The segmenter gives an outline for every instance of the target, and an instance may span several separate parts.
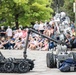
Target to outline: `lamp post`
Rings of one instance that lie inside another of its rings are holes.
[[[59,0],[55,0],[56,6],[56,13],[60,12],[59,11]]]
[[[75,0],[73,4],[73,10],[75,14],[75,19],[74,22],[76,27],[76,0]]]
[[[75,27],[76,25],[76,0],[75,1]]]

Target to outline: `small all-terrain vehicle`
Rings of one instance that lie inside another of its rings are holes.
[[[63,62],[68,59],[74,59],[72,60],[76,61],[76,52],[68,51],[67,52],[68,49],[66,45],[64,44],[66,43],[61,42],[59,45],[59,41],[56,47],[56,48],[51,49],[51,52],[49,53],[47,53],[46,58],[47,67],[52,68],[57,68],[55,67],[59,68],[62,62]],[[54,40],[54,42],[55,42],[55,41]],[[57,44],[57,41],[56,42]],[[70,48],[70,50],[71,50],[71,49]],[[74,48],[74,50],[75,50],[75,49]],[[76,66],[75,65],[75,67],[76,67]]]
[[[10,58],[5,58],[0,51],[0,72],[7,73],[24,73],[28,72],[34,68],[34,65],[33,60],[29,59],[24,59],[26,58],[22,59]]]
[[[66,52],[67,48],[64,44],[64,47],[63,45],[59,45],[55,48],[57,49],[52,49],[51,53],[47,53],[46,58],[47,67],[52,68],[57,68],[55,67],[59,68],[61,63],[67,59],[71,59],[76,60],[76,53],[74,52],[67,51]]]
[[[8,58],[4,57],[2,53],[0,51],[0,72],[3,73],[24,73],[28,72],[34,68],[34,60],[28,59],[27,58],[26,52],[28,40],[27,39],[26,41],[25,49],[23,54],[25,54],[23,56],[25,57],[21,59],[15,58],[10,57],[12,58]],[[27,38],[28,39],[29,34],[28,36],[27,34]]]

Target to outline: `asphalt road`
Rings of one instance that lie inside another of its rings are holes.
[[[28,58],[32,59],[36,59],[35,60],[34,64],[35,62],[35,68],[31,71],[27,73],[0,73],[0,75],[76,75],[76,72],[64,72],[66,73],[61,72],[57,69],[55,68],[53,69],[47,68],[46,63],[46,53],[47,55],[48,51],[32,51],[28,50],[27,52]],[[23,50],[0,50],[6,58],[10,57],[17,58],[23,58]]]

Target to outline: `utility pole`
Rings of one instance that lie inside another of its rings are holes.
[[[76,0],[75,1],[75,27],[76,25]]]
[[[55,0],[56,8],[56,13],[60,12],[59,11],[59,0]]]

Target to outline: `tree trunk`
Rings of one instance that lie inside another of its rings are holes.
[[[16,29],[20,28],[19,27],[18,19],[19,15],[20,14],[16,14],[15,17],[15,21]]]

